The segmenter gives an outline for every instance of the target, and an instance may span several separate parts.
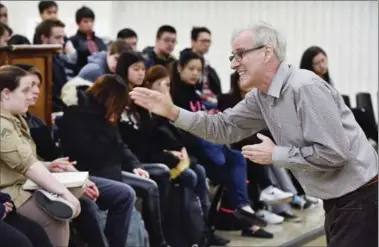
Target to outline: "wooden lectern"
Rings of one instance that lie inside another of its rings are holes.
[[[33,114],[39,117],[45,121],[49,127],[51,127],[52,121],[51,112],[52,114],[52,83],[53,63],[52,59],[54,55],[58,54],[63,47],[60,45],[11,45],[13,46],[0,47],[0,66],[4,65],[21,64],[26,64],[35,66],[41,73],[43,80],[40,89],[40,95],[38,101],[34,107],[30,107],[29,111]]]

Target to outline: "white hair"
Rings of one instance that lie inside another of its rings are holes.
[[[257,47],[264,45],[269,45],[272,47],[277,58],[280,62],[285,60],[286,54],[286,40],[279,31],[274,28],[269,24],[262,22],[253,26],[237,31],[233,36],[232,40],[234,40],[237,36],[243,32],[247,31],[251,31],[253,34],[253,38],[254,46]]]

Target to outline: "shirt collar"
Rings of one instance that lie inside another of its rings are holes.
[[[9,111],[2,107],[0,107],[0,116],[9,120],[14,121],[16,119]]]
[[[283,62],[282,62],[279,67],[278,70],[275,75],[273,80],[272,81],[268,91],[268,95],[273,96],[271,97],[279,98],[281,91],[288,78],[290,74],[290,67],[287,63]]]
[[[23,130],[27,132],[28,132],[28,127],[26,122],[22,115],[13,115],[7,110],[1,107],[0,108],[0,117],[3,118],[4,118],[12,122],[17,126]]]

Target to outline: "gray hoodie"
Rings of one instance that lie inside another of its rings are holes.
[[[86,80],[93,82],[99,77],[105,74],[111,73],[109,70],[107,63],[107,53],[106,51],[102,51],[97,53],[96,53],[89,57],[88,58],[88,62],[80,71],[78,75],[80,77]]]

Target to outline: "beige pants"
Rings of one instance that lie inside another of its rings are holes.
[[[43,227],[47,234],[53,246],[68,246],[69,240],[69,221],[60,221],[55,219],[51,217],[41,209],[37,205],[34,196],[27,201],[16,210],[22,215],[37,222]]]

